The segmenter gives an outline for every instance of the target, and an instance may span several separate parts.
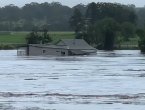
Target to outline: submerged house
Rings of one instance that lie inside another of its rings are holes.
[[[91,46],[86,42],[82,39],[63,39],[59,40],[56,44],[56,45],[40,44],[29,44],[25,46],[20,46],[17,51],[17,54],[20,55],[36,56],[43,55],[53,55],[64,56],[79,55],[83,55],[96,54],[97,50],[96,48],[95,50],[95,48]]]

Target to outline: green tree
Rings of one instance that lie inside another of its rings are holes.
[[[25,39],[26,39],[28,45],[29,44],[46,44],[52,42],[52,38],[49,36],[48,32],[49,31],[45,29],[43,30],[38,31],[34,30],[27,35]]]
[[[40,42],[43,44],[46,44],[52,42],[52,39],[48,33],[48,30],[46,29],[42,30],[41,30],[40,36],[41,40]]]
[[[119,33],[121,29],[120,24],[116,22],[113,18],[105,18],[102,20],[98,21],[95,25],[96,32],[97,36],[98,43],[100,43],[104,45],[104,50],[113,50],[114,45],[116,38],[117,40],[118,33]]]
[[[77,39],[83,39],[89,44],[91,44],[91,40],[87,33],[85,32],[80,32],[82,33],[77,33],[76,38]]]
[[[99,12],[98,14],[97,4],[95,2],[91,2],[93,3],[90,3],[86,11],[86,16],[85,14],[86,18],[90,18],[91,20],[91,24],[94,24],[95,22],[98,18],[97,19]]]
[[[97,44],[97,39],[96,35],[95,26],[88,23],[84,25],[84,29],[79,33],[76,34],[76,38],[79,39],[83,39],[89,44],[93,45]],[[87,21],[86,20],[86,22],[87,22]]]
[[[113,3],[100,2],[96,3],[92,2],[94,3],[89,4],[88,8],[86,12],[86,16],[87,18],[91,18],[91,22],[92,24],[96,21],[100,20],[104,18],[114,18],[115,20],[116,21],[120,23],[126,22],[130,22],[134,24],[136,24],[136,22],[138,18],[134,11],[132,11],[123,7],[122,5]]]
[[[139,7],[139,8],[132,4],[130,5],[125,5],[117,3],[101,2],[95,3],[93,2],[87,5],[79,4],[73,7],[73,8],[66,6],[62,5],[61,3],[57,2],[48,3],[48,2],[41,3],[31,2],[33,3],[26,4],[22,7],[15,6],[12,4],[5,6],[0,8],[0,22],[5,25],[4,27],[6,27],[8,26],[8,28],[2,28],[2,30],[8,30],[6,31],[13,30],[18,30],[14,28],[19,26],[22,27],[23,27],[24,24],[26,27],[22,29],[25,31],[27,31],[33,29],[28,27],[33,27],[32,25],[30,26],[28,25],[26,26],[25,23],[20,24],[20,21],[24,20],[25,21],[34,23],[32,24],[40,27],[41,24],[44,24],[45,19],[50,22],[51,26],[49,28],[50,31],[71,31],[75,28],[74,27],[73,25],[73,29],[69,27],[69,19],[73,13],[73,11],[77,8],[79,9],[81,13],[86,17],[84,18],[88,18],[92,19],[90,21],[92,25],[97,21],[110,17],[115,19],[115,21],[121,24],[124,22],[131,22],[132,24],[136,24],[137,21],[138,25],[137,26],[141,28],[144,28],[145,13],[145,8],[143,7]],[[10,23],[7,25],[6,22]]]
[[[145,37],[145,31],[143,29],[139,28],[136,30],[137,37],[138,35],[140,38],[141,39]]]
[[[81,30],[83,26],[83,16],[79,9],[77,7],[76,9],[75,7],[74,12],[69,21],[70,26],[73,28],[74,28],[74,29],[77,34],[80,30],[81,32]]]
[[[30,31],[35,27],[33,23],[31,21],[27,20],[23,23],[22,29],[26,31]]]
[[[140,47],[141,52],[145,52],[145,37],[141,38],[138,42],[138,46]]]
[[[135,32],[136,28],[132,23],[128,22],[124,22],[124,24],[123,22],[121,26],[122,28],[122,32],[121,33],[123,37],[124,42],[125,41],[129,41],[130,39],[128,38],[133,38],[131,37],[135,36]]]
[[[138,45],[140,48],[141,52],[145,52],[145,30],[141,29],[137,29],[136,32],[136,33],[140,38],[139,42],[138,40]]]
[[[98,43],[97,38],[98,37],[96,31],[96,29],[94,25],[89,25],[87,31],[88,36],[90,39],[89,38],[90,44],[94,45]]]
[[[40,43],[40,39],[41,39],[37,31],[34,30],[28,34],[25,39],[26,39],[27,44],[39,44]]]
[[[8,5],[4,7],[3,7],[1,11],[2,11],[1,14],[3,15],[0,15],[1,16],[3,17],[1,19],[1,20],[6,21],[10,22],[9,23],[9,31],[12,31],[14,27],[14,26],[13,22],[19,20],[21,16],[21,10],[19,9],[20,8],[12,4],[11,4],[9,5]]]
[[[78,4],[71,9],[73,9],[78,8],[83,15],[86,13],[87,6],[83,4]]]

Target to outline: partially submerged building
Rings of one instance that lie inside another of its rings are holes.
[[[20,46],[17,51],[18,55],[26,55],[31,56],[50,55],[64,56],[79,55],[85,55],[96,54],[97,50],[96,48],[95,50],[95,48],[91,46],[82,39],[63,39],[59,40],[56,44],[56,45],[40,44],[29,44],[24,46]]]

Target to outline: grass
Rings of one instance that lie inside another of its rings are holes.
[[[6,45],[11,44],[24,44],[26,43],[25,38],[25,36],[30,32],[12,32],[12,34],[10,35],[0,35],[0,46],[1,44],[5,45],[6,43]],[[61,39],[70,39],[74,38],[74,32],[50,32],[50,35],[53,39],[53,43],[55,43]],[[130,46],[133,45],[133,46],[136,45],[134,46],[138,45],[138,41],[139,39],[138,37],[136,38],[132,38],[131,41],[123,42],[121,42],[121,45],[129,47],[127,46],[130,45]]]
[[[10,35],[0,35],[0,44],[25,44],[26,43],[25,38],[25,36],[30,32],[14,32]],[[53,39],[53,43],[55,43],[61,39],[69,39],[74,38],[73,32],[50,32],[50,35]]]
[[[25,38],[23,34],[18,35],[12,34],[14,35],[0,35],[0,44],[20,44],[18,43],[22,44],[20,43],[25,43]]]
[[[138,45],[139,37],[134,37],[136,38],[130,38],[130,41],[127,41],[121,42],[121,45]]]

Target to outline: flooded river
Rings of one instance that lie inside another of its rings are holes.
[[[18,57],[15,50],[11,50],[9,51],[0,51],[0,109],[5,110],[144,110],[145,106],[145,56],[141,54],[138,50],[126,50],[107,52],[103,51],[99,51],[97,55],[93,56],[85,56],[63,57]]]

